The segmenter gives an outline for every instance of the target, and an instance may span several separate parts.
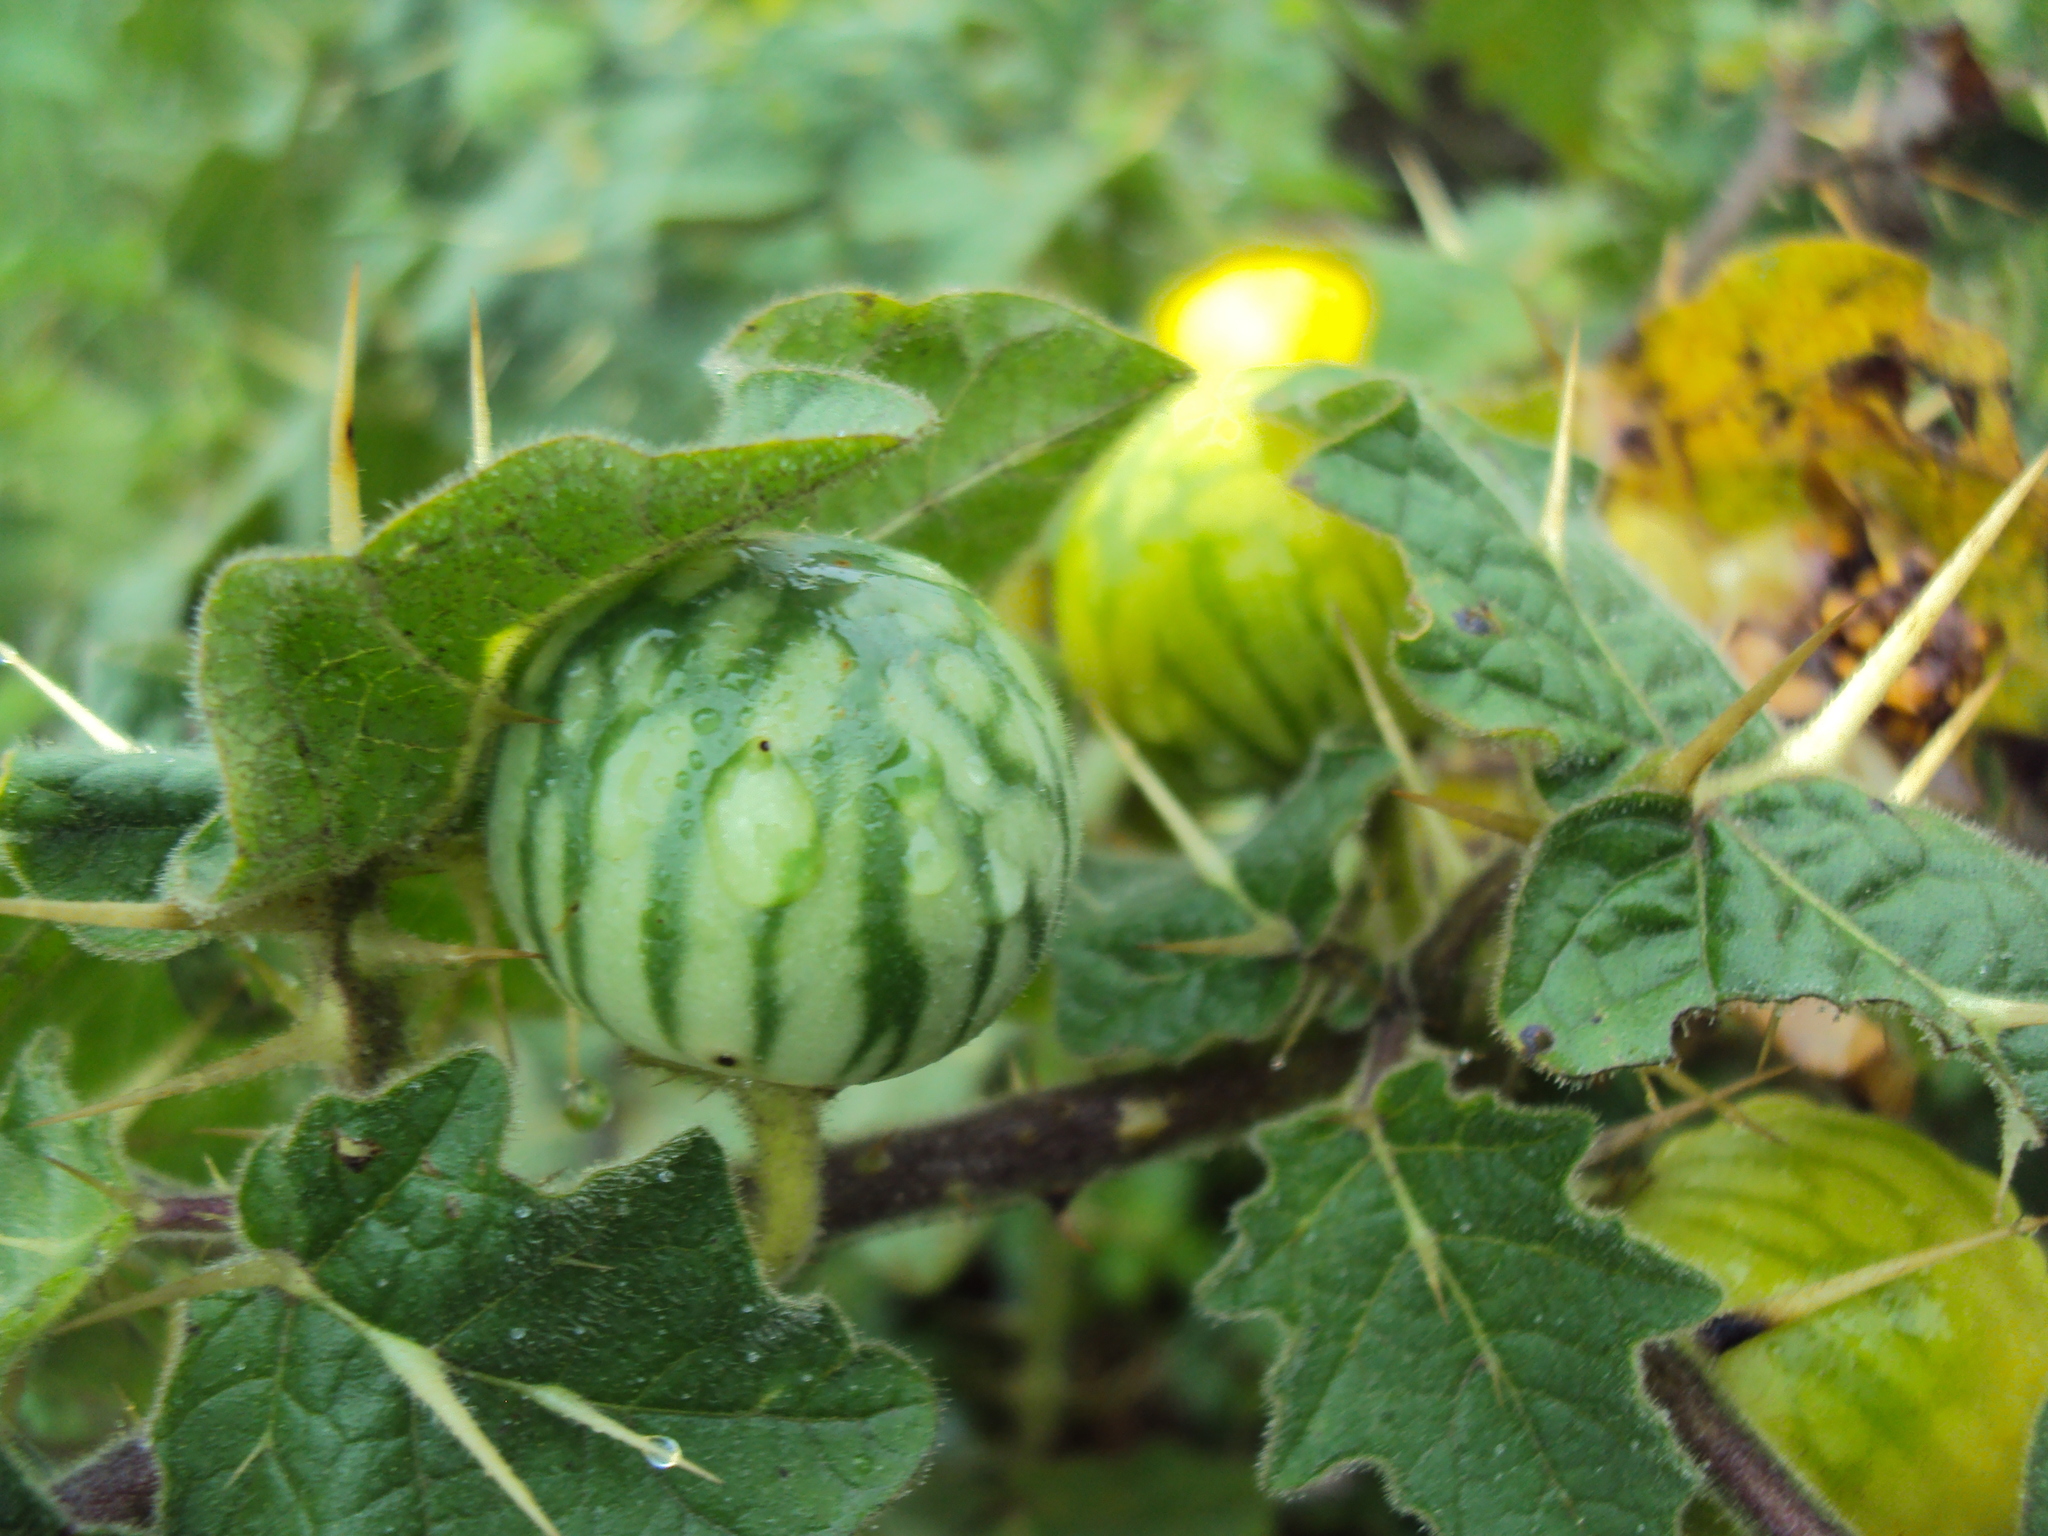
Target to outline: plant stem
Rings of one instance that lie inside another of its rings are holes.
[[[821,1110],[829,1091],[740,1079],[735,1090],[752,1132],[757,1157],[752,1169],[752,1220],[756,1252],[763,1271],[773,1283],[792,1275],[807,1258],[818,1237],[823,1200],[824,1149],[820,1124]]]

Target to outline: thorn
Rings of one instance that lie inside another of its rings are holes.
[[[111,1303],[70,1319],[51,1331],[55,1334],[63,1334],[132,1314],[224,1291],[271,1286],[289,1290],[303,1285],[303,1276],[296,1264],[279,1254],[261,1253],[194,1273],[150,1290]]]
[[[1297,990],[1282,1019],[1280,1043],[1268,1064],[1270,1070],[1276,1072],[1284,1070],[1291,1053],[1309,1026],[1323,1010],[1336,985],[1328,976],[1312,974],[1305,968],[1297,984]]]
[[[363,532],[358,465],[355,444],[357,339],[360,286],[360,265],[351,270],[342,328],[330,425],[329,500],[331,550],[337,554],[352,555],[362,546]]]
[[[2020,474],[1984,515],[1843,686],[1803,728],[1783,741],[1767,762],[1773,777],[1823,773],[1833,769],[1927,640],[1940,617],[1955,600],[2048,468],[2048,452],[2041,454]]]
[[[1891,803],[1910,806],[1917,801],[1963,740],[2008,672],[2009,664],[2003,659],[1993,673],[1968,695],[1911,760],[1890,793]]]
[[[1688,1099],[1645,1116],[1607,1128],[1594,1138],[1581,1162],[1581,1167],[1591,1167],[1612,1159],[1675,1126],[1702,1113],[1718,1108],[1728,1099],[1790,1073],[1794,1069],[1788,1063],[1758,1071],[1745,1078],[1712,1091],[1701,1097]]]
[[[1162,941],[1143,944],[1138,947],[1154,951],[1199,956],[1252,959],[1275,958],[1297,955],[1301,949],[1300,937],[1292,924],[1285,919],[1269,913],[1261,916],[1251,929],[1239,934],[1174,941]]]
[[[335,1307],[336,1314],[374,1347],[387,1368],[471,1456],[486,1475],[537,1529],[549,1536],[562,1535],[455,1390],[442,1360],[434,1350],[370,1324]]]
[[[564,1418],[621,1442],[638,1451],[652,1465],[662,1470],[679,1467],[715,1484],[723,1484],[721,1478],[684,1457],[674,1441],[667,1437],[652,1437],[638,1433],[572,1392],[555,1385],[531,1385],[507,1382],[514,1389],[544,1408]]]
[[[1824,1309],[2000,1241],[2028,1236],[2048,1223],[2048,1217],[2033,1216],[1997,1226],[1986,1231],[1877,1262],[1819,1282],[1791,1289],[1741,1309],[1741,1343],[1771,1329],[1798,1322]],[[1705,1330],[1714,1330],[1718,1317],[1700,1326]]]
[[[1565,566],[1566,513],[1569,495],[1574,407],[1577,390],[1581,340],[1579,331],[1575,326],[1566,360],[1560,392],[1558,421],[1548,481],[1539,526],[1542,543],[1553,564],[1561,573]]]
[[[71,925],[84,925],[139,930],[180,931],[197,929],[203,925],[174,903],[136,903],[109,901],[77,901],[24,897],[0,898],[0,916]]]
[[[492,458],[492,430],[478,302],[473,291],[470,298],[469,384],[472,437],[472,469],[481,469],[490,463]]]
[[[1231,896],[1261,923],[1273,915],[1264,913],[1241,886],[1230,860],[1202,829],[1137,749],[1092,698],[1087,703],[1097,726],[1150,805],[1165,824],[1180,850],[1205,882]]]
[[[1687,795],[1716,758],[1812,656],[1866,606],[1861,599],[1829,619],[1752,684],[1687,743],[1680,747],[1657,769],[1651,780],[1651,787],[1672,794]]]
[[[1395,760],[1400,783],[1415,793],[1428,793],[1430,785],[1383,688],[1345,618],[1333,602],[1328,613],[1344,647],[1380,738]],[[1444,889],[1460,889],[1471,876],[1471,864],[1461,843],[1439,819],[1425,817],[1421,822]]]
[[[1409,195],[1428,241],[1441,255],[1461,264],[1470,261],[1471,250],[1458,211],[1433,166],[1419,146],[1405,138],[1395,138],[1387,148],[1405,189]]]
[[[100,1178],[49,1154],[37,1154],[42,1161],[68,1174],[94,1190],[111,1203],[133,1213],[141,1211],[141,1197],[134,1192],[120,1189]]]
[[[20,652],[4,641],[0,641],[0,664],[11,665],[54,706],[64,714],[99,747],[112,752],[131,753],[149,750],[130,739],[101,719],[72,694],[29,662]]]
[[[300,1024],[227,1057],[153,1085],[28,1123],[29,1129],[106,1114],[258,1076],[280,1068],[316,1061],[325,1053],[316,1048],[316,1030]]]
[[[1676,1065],[1662,1065],[1650,1069],[1684,1094],[1688,1100],[1707,1104],[1719,1115],[1737,1126],[1770,1142],[1783,1145],[1783,1138],[1758,1122],[1726,1097],[1718,1097]]]
[[[1391,793],[1396,797],[1476,828],[1502,836],[1523,845],[1531,844],[1542,831],[1544,823],[1533,817],[1448,799],[1432,794],[1423,794],[1396,787]]]

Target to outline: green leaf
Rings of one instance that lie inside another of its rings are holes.
[[[1580,161],[1587,155],[1599,123],[1608,68],[1628,34],[1661,8],[1616,5],[1612,0],[1575,0],[1563,7],[1524,0],[1430,0],[1421,22],[1423,45],[1431,56],[1458,60],[1475,98],[1505,109],[1567,160]]]
[[[64,1037],[52,1029],[31,1040],[0,1091],[0,1187],[7,1195],[0,1207],[0,1363],[60,1318],[80,1291],[119,1254],[131,1227],[130,1211],[108,1192],[128,1183],[105,1116],[38,1127],[32,1122],[79,1107],[63,1078]]]
[[[785,438],[810,438],[871,434],[910,438],[930,428],[936,416],[925,397],[885,381],[817,368],[763,368],[732,379],[726,392],[716,441],[730,445]]]
[[[195,752],[107,752],[73,751],[15,751],[0,760],[0,855],[28,893],[48,899],[151,903],[162,898],[165,872],[179,846],[218,808],[221,795],[220,770],[211,755]],[[140,960],[162,959],[207,941],[209,935],[192,931],[163,932],[72,926],[66,930],[87,949],[110,958]]]
[[[1547,453],[1422,409],[1411,400],[1318,454],[1298,480],[1313,499],[1397,541],[1425,616],[1420,632],[1395,644],[1395,669],[1416,701],[1467,735],[1532,735],[1547,740],[1554,754],[1539,774],[1539,785],[1554,804],[1574,804],[1611,785],[1631,769],[1691,738],[1742,692],[1709,642],[1625,566],[1590,509],[1594,475],[1590,465],[1576,464],[1562,573],[1549,557],[1537,533],[1549,465]],[[1727,766],[1753,759],[1771,746],[1772,730],[1759,719],[1749,724],[1720,759]]]
[[[1303,982],[1303,967],[1296,956],[1254,957],[1178,952],[1160,945],[1229,938],[1247,932],[1255,918],[1238,901],[1201,880],[1185,859],[1092,854],[1084,859],[1056,945],[1058,1026],[1065,1044],[1084,1055],[1136,1049],[1163,1056],[1179,1056],[1216,1037],[1255,1038],[1269,1031]],[[1332,860],[1391,782],[1395,764],[1382,748],[1325,745],[1231,858],[1240,884],[1261,910],[1285,917],[1312,943],[1328,919],[1339,895]]]
[[[1617,795],[1571,811],[1553,823],[1537,847],[1511,915],[1498,1001],[1501,1025],[1550,1069],[1576,1076],[1668,1058],[1672,1024],[1681,1014],[1734,1001],[1820,997],[1846,1008],[1889,1005],[1910,1011],[1942,1046],[1968,1053],[2009,1099],[2048,1119],[2048,867],[1937,811],[1879,802],[1846,783],[1797,779],[1743,792],[1698,813],[1682,797],[1645,793]],[[1998,1050],[1986,1038],[2014,1025]]]
[[[1594,1536],[1671,1529],[1692,1485],[1667,1434],[1640,1395],[1632,1350],[1639,1340],[1699,1321],[1717,1302],[1717,1287],[1574,1206],[1564,1185],[1593,1133],[1589,1116],[1509,1107],[1485,1095],[1453,1101],[1440,1064],[1422,1063],[1387,1079],[1374,1096],[1376,1125],[1327,1110],[1261,1132],[1269,1182],[1236,1211],[1237,1244],[1205,1282],[1207,1305],[1228,1315],[1266,1313],[1278,1320],[1286,1343],[1265,1384],[1273,1412],[1262,1467],[1269,1489],[1288,1493],[1344,1465],[1368,1460],[1384,1471],[1391,1496],[1444,1536]]]
[[[1187,374],[1176,359],[1058,304],[1009,293],[952,294],[912,306],[872,293],[827,293],[775,306],[743,325],[706,366],[726,389],[736,388],[757,370],[780,366],[848,370],[916,392],[939,409],[939,427],[861,474],[821,490],[807,510],[812,525],[824,531],[850,530],[904,545],[939,562],[963,580],[977,585],[997,576],[1036,535],[1070,483],[1146,404]]]
[[[2048,1403],[2044,1403],[2034,1422],[2024,1484],[2022,1513],[2017,1536],[2048,1536]]]
[[[239,1199],[244,1231],[253,1244],[293,1255],[312,1281],[306,1299],[261,1288],[201,1301],[159,1417],[167,1532],[230,1536],[292,1530],[359,1536],[393,1530],[515,1536],[532,1528],[469,1454],[387,1368],[370,1328],[430,1350],[481,1428],[565,1536],[662,1529],[810,1533],[851,1532],[914,1474],[934,1434],[934,1392],[919,1370],[887,1348],[858,1342],[828,1303],[782,1299],[761,1282],[716,1142],[700,1131],[556,1196],[504,1174],[498,1162],[508,1111],[506,1073],[493,1056],[457,1056],[367,1102],[331,1096],[315,1100],[291,1135],[264,1144],[251,1159]],[[651,1467],[638,1451],[559,1415],[529,1393],[559,1387],[642,1435],[667,1436],[723,1482]]]
[[[357,555],[266,555],[232,561],[217,578],[201,614],[196,693],[222,759],[233,844],[211,889],[195,878],[180,895],[224,905],[252,900],[324,874],[341,873],[444,826],[463,804],[498,716],[507,671],[527,638],[594,594],[657,567],[700,538],[757,523],[784,524],[800,519],[806,495],[896,445],[895,438],[865,437],[771,443],[654,455],[596,436],[570,436],[514,451],[388,521]]]

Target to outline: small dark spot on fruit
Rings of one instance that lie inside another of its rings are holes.
[[[1531,1025],[1523,1028],[1517,1036],[1525,1056],[1534,1057],[1549,1049],[1554,1043],[1554,1035],[1548,1028],[1538,1025]]]
[[[718,1066],[729,1068],[736,1067],[739,1063],[737,1056],[729,1053],[720,1053],[713,1058]]]
[[[771,753],[771,745],[767,738],[761,738],[757,744],[759,750],[763,753]]]

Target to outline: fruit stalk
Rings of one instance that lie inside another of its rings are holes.
[[[822,1207],[824,1150],[820,1116],[829,1091],[743,1079],[732,1084],[752,1132],[756,1155],[752,1173],[753,1197],[751,1215],[756,1255],[766,1276],[776,1283],[794,1274],[808,1256],[819,1232]]]

